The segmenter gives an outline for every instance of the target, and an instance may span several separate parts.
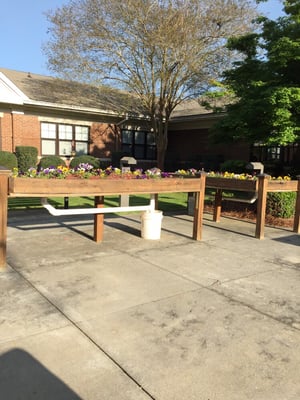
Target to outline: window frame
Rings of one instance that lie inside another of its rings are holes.
[[[156,160],[157,148],[154,137],[150,139],[150,135],[154,136],[154,133],[150,131],[139,129],[125,128],[121,130],[121,148],[124,153],[126,153],[132,157],[139,160]],[[127,133],[130,138],[130,141],[127,137],[125,141],[124,133]],[[141,138],[141,134],[143,134],[143,138]]]
[[[41,155],[44,156],[55,155],[61,157],[71,157],[73,152],[84,154],[89,154],[89,149],[90,127],[86,125],[65,123],[45,121],[42,121],[40,125],[41,151]],[[76,138],[77,133],[75,128],[86,128],[86,140],[80,140]],[[53,146],[54,152],[45,152],[45,148],[47,144],[47,142]],[[47,136],[46,128],[44,131],[43,127],[47,128],[48,125],[49,132],[48,136],[53,136],[48,138]],[[61,147],[64,142],[66,147]],[[61,151],[67,147],[68,147],[66,151]],[[76,148],[78,144],[78,152]],[[86,152],[84,152],[84,148],[86,148]],[[69,126],[69,132],[67,131]]]

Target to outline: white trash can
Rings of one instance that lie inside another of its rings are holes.
[[[162,211],[156,210],[152,211],[148,211],[144,212],[141,216],[141,237],[145,239],[155,240],[160,239],[161,233],[161,227],[163,215]]]

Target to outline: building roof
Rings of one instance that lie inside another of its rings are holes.
[[[140,100],[129,93],[103,86],[99,87],[92,85],[32,73],[0,68],[0,86],[2,74],[2,85],[1,89],[0,102],[5,102],[13,104],[19,104],[69,109],[81,111],[87,110],[108,115],[119,115],[129,113],[131,116],[142,117],[147,114],[142,108],[140,104]],[[171,121],[175,122],[179,121],[207,118],[213,117],[215,114],[209,109],[203,105],[198,100],[194,99],[183,102],[176,107],[171,116]],[[3,75],[6,79],[6,85],[3,87]]]
[[[132,110],[141,112],[139,105],[135,98],[127,93],[106,87],[99,87],[72,81],[68,81],[53,77],[1,68],[0,71],[15,87],[15,91],[18,89],[23,95],[23,103],[45,103],[70,106],[75,108],[94,109],[115,113],[127,112],[132,109]]]

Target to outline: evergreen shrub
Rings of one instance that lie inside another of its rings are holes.
[[[241,174],[246,172],[246,166],[248,163],[248,162],[241,160],[228,160],[226,161],[220,165],[220,171],[223,172],[230,172],[238,174]]]
[[[296,196],[296,192],[269,192],[267,195],[266,213],[275,217],[285,218],[289,218],[293,217],[295,209]]]
[[[51,167],[55,167],[56,168],[59,166],[66,166],[66,164],[64,160],[58,156],[52,155],[48,155],[50,156],[45,156],[41,158],[39,163],[38,168],[39,170]]]
[[[19,171],[25,172],[29,169],[33,167],[35,168],[37,164],[38,152],[37,148],[30,146],[16,146],[16,152],[15,152],[18,162],[18,167]]]
[[[18,166],[18,161],[16,155],[10,152],[6,151],[0,151],[0,166],[5,167],[10,170],[13,170],[13,168],[17,168]]]
[[[81,156],[76,156],[71,160],[70,164],[70,168],[75,168],[80,164],[89,164],[93,166],[95,168],[100,168],[100,161],[98,158],[88,155],[79,155]]]

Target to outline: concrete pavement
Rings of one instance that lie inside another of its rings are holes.
[[[93,232],[92,217],[76,217],[54,218],[41,209],[9,213],[8,244],[8,268],[0,274],[0,398],[4,400],[70,400],[251,400],[298,400],[300,396],[300,236],[286,229],[266,228],[264,241],[254,239],[255,225],[223,217],[220,224],[214,224],[210,215],[205,215],[202,242],[192,241],[192,217],[185,215],[163,215],[161,240],[155,241],[140,239],[140,215],[105,216],[104,240],[99,245],[91,240]]]

